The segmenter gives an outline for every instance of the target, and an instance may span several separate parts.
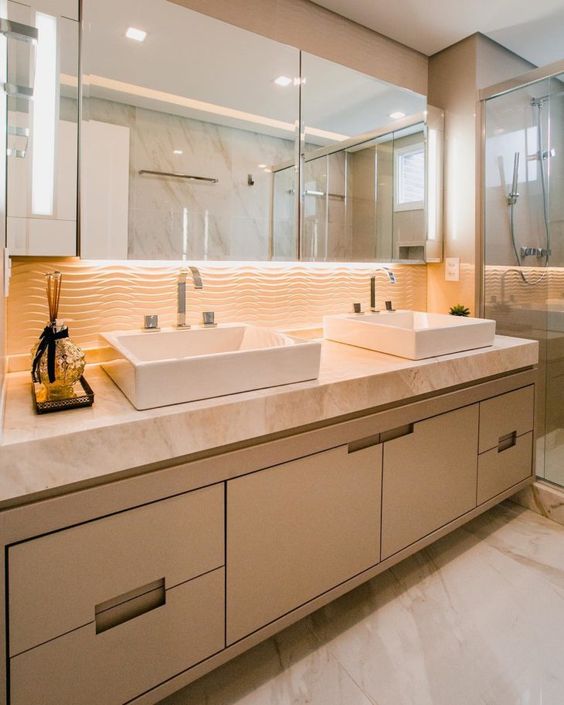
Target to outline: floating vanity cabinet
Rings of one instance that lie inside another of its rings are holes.
[[[535,369],[530,369],[462,387],[306,427],[196,457],[166,460],[161,467],[0,511],[0,525],[5,573],[0,589],[6,622],[0,643],[0,681],[4,681],[0,705],[153,705],[201,676],[390,567],[531,484]]]
[[[530,386],[480,402],[480,432],[477,499],[479,504],[483,503],[506,489],[531,476],[532,468],[534,409],[534,386]]]
[[[135,508],[11,546],[8,551],[8,587],[11,705],[120,705],[224,648],[224,485],[220,484]]]
[[[403,434],[384,443],[384,456],[382,505],[382,559],[387,558],[472,509],[476,506],[476,478],[479,405],[476,404],[414,423],[396,432]]]
[[[382,446],[375,445],[357,450],[346,445],[235,479],[227,483],[227,644],[233,643],[379,562],[381,473]]]

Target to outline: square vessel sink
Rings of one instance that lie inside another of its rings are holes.
[[[102,334],[102,338],[116,351],[116,359],[103,363],[103,368],[136,408],[140,410],[316,379],[319,374],[321,343],[317,341],[302,341],[266,328],[243,324],[225,324],[213,328],[165,329],[158,331],[121,331]]]
[[[396,311],[365,314],[348,314],[324,317],[324,335],[326,339],[414,360],[426,358],[489,346],[494,342],[496,322],[491,320],[412,311]]]

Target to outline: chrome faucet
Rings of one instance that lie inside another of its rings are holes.
[[[370,308],[372,312],[377,312],[376,307],[376,273],[381,271],[385,273],[388,277],[389,281],[393,284],[397,283],[397,278],[393,271],[384,266],[380,266],[375,269],[370,281],[371,288],[370,293]]]
[[[190,328],[190,325],[186,323],[186,315],[187,307],[186,303],[187,285],[187,276],[191,274],[193,281],[194,289],[203,289],[203,284],[200,272],[196,266],[188,266],[190,267],[181,269],[178,275],[177,282],[177,328]]]

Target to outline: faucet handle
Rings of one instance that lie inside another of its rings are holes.
[[[159,330],[159,318],[157,314],[150,314],[144,316],[144,330],[151,331]]]
[[[203,312],[202,315],[202,325],[205,327],[216,327],[217,325],[215,322],[215,316],[214,312]]]

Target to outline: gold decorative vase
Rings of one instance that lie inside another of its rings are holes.
[[[75,385],[81,379],[85,366],[85,357],[83,351],[70,339],[67,326],[57,319],[60,295],[62,276],[60,272],[54,272],[47,275],[47,295],[49,306],[50,323],[46,326],[32,352],[33,365],[32,370],[33,381],[42,383],[41,401],[55,401],[74,398],[75,394]]]
[[[41,355],[36,370],[36,379],[43,385],[45,392],[45,400],[55,400],[68,399],[74,396],[74,386],[80,380],[85,368],[85,356],[82,350],[68,337],[63,337],[54,341],[54,381],[51,381],[49,374],[49,349],[45,349]],[[68,333],[68,329],[64,326],[55,326],[55,333]],[[34,359],[41,343],[39,341],[32,352]]]

